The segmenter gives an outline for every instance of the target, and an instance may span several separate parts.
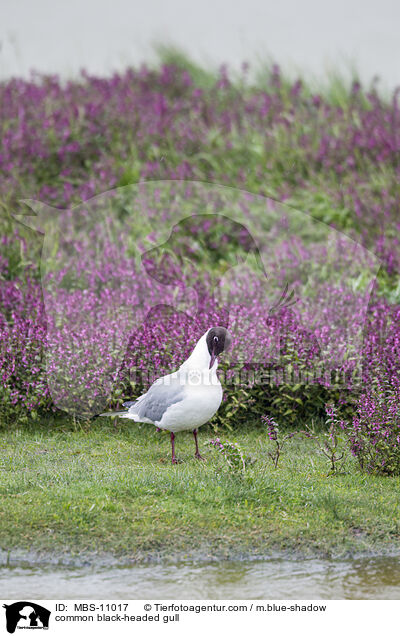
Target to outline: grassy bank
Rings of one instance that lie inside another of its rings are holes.
[[[267,555],[276,550],[308,554],[337,555],[346,553],[393,550],[400,544],[400,521],[399,478],[372,477],[361,473],[350,458],[342,475],[329,476],[327,463],[310,441],[293,438],[276,471],[267,455],[268,442],[264,431],[238,432],[234,438],[256,461],[242,477],[227,471],[223,458],[203,443],[214,435],[211,429],[201,430],[201,449],[208,461],[200,463],[193,458],[193,440],[189,434],[177,435],[177,452],[182,461],[177,467],[170,464],[169,438],[166,434],[158,434],[153,427],[100,423],[85,429],[47,422],[45,426],[1,432],[0,489],[2,501],[0,512],[0,549],[12,551],[18,549],[63,554],[111,553],[129,560],[142,561],[152,557],[185,557],[195,554],[205,558],[231,558],[237,555]]]

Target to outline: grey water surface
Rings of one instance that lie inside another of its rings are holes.
[[[396,556],[366,557],[342,560],[326,560],[320,559],[290,560],[279,558],[253,562],[243,561],[200,564],[185,564],[170,565],[154,564],[125,567],[69,567],[9,565],[0,567],[0,598],[11,599],[80,599],[258,599],[400,599],[400,558]]]
[[[338,0],[331,2],[316,0],[285,0],[279,3],[272,0],[250,0],[235,2],[228,0],[192,2],[188,12],[184,0],[148,0],[144,2],[128,0],[70,0],[66,2],[20,0],[1,3],[0,38],[0,79],[16,76],[28,77],[31,69],[46,73],[60,73],[65,77],[75,76],[83,67],[90,73],[102,75],[155,59],[154,44],[171,44],[186,51],[193,59],[209,68],[215,68],[224,62],[237,71],[245,61],[255,64],[273,59],[290,72],[324,80],[329,72],[343,72],[355,65],[363,81],[369,82],[376,74],[382,78],[383,85],[392,88],[400,84],[400,43],[399,32],[400,4],[394,0]]]

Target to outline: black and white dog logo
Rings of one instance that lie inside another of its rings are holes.
[[[51,612],[45,608],[37,604],[30,601],[21,601],[8,605],[4,604],[3,606],[6,611],[6,625],[7,631],[11,634],[15,632],[16,628],[21,629],[48,629],[49,619]]]

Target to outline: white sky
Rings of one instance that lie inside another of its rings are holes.
[[[289,71],[299,70],[322,79],[327,70],[334,68],[342,69],[354,62],[364,79],[368,80],[377,74],[381,76],[383,86],[392,87],[400,84],[400,2],[396,0],[258,0],[138,0],[0,0],[0,77],[28,74],[30,69],[72,76],[84,67],[91,72],[102,74],[155,57],[153,45],[157,43],[171,43],[183,48],[196,60],[215,65],[225,62],[237,69],[244,60],[251,62],[271,57]]]

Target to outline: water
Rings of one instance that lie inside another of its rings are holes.
[[[273,2],[254,0],[233,3],[229,0],[192,2],[190,11],[186,11],[181,0],[169,0],[167,8],[164,0],[152,0],[143,3],[124,0],[95,0],[59,2],[56,7],[52,0],[18,0],[18,2],[3,2],[0,26],[0,78],[28,74],[32,68],[49,73],[60,73],[68,77],[85,68],[91,73],[105,73],[147,60],[155,60],[153,43],[172,43],[184,49],[196,60],[210,67],[226,62],[235,69],[239,69],[243,61],[267,60],[271,57],[290,70],[300,69],[301,75],[315,75],[324,81],[328,69],[343,70],[355,62],[362,78],[368,82],[377,73],[388,87],[398,86],[400,81],[400,39],[398,35],[400,4],[392,0],[337,0],[333,2],[321,2],[317,0]]]
[[[400,557],[366,557],[341,561],[316,559],[300,560],[290,560],[278,558],[260,562],[226,562],[207,564],[151,565],[124,567],[85,567],[77,568],[31,567],[13,566],[0,568],[0,598],[61,599],[75,598],[96,599],[232,599],[400,599]]]

